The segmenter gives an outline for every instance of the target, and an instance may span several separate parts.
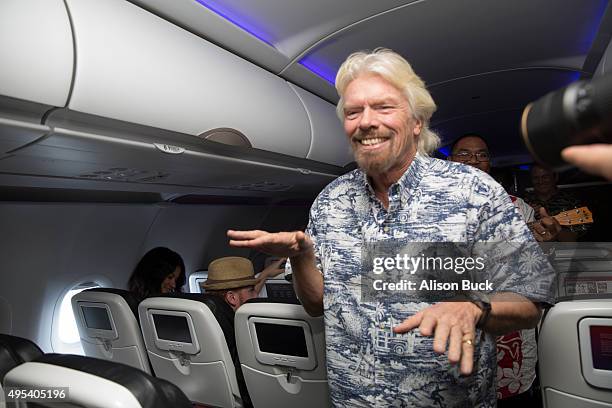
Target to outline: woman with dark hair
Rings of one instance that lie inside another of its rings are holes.
[[[128,289],[141,299],[148,297],[177,291],[180,292],[182,287],[185,283],[185,268],[183,260],[179,254],[165,247],[157,247],[147,252],[136,266],[128,282]]]

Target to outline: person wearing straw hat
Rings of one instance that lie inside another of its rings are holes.
[[[236,373],[237,380],[244,408],[249,408],[253,407],[244,379],[236,346],[236,342],[233,327],[235,311],[248,300],[257,297],[259,291],[256,286],[260,280],[264,281],[272,272],[274,266],[276,271],[279,265],[275,263],[270,266],[260,274],[259,278],[255,278],[253,263],[248,259],[243,257],[232,256],[215,259],[208,265],[208,278],[201,285],[205,293],[223,300],[217,313],[224,317],[231,326],[229,330],[224,329],[224,333],[232,359]],[[222,307],[223,303],[228,304],[228,308]]]
[[[227,257],[219,258],[211,262],[208,267],[208,279],[201,285],[206,293],[215,295],[221,297],[234,311],[248,300],[257,297],[266,279],[270,277],[275,276],[284,271],[278,267],[286,260],[282,258],[272,263],[260,273],[258,277],[255,277],[253,264],[249,259],[242,257],[233,256]]]

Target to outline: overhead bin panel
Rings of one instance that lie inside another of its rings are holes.
[[[70,23],[65,5],[62,0],[1,0],[0,8],[0,95],[6,96],[53,106],[65,106],[69,93],[73,69],[73,45]]]
[[[353,161],[349,146],[341,123],[335,112],[335,106],[305,90],[294,85],[290,85],[300,98],[304,105],[311,123],[312,135],[312,141],[307,158],[336,165],[342,167]]]
[[[77,61],[74,87],[68,107],[72,110],[193,135],[197,135],[214,128],[233,128],[247,136],[253,147],[303,158],[307,155],[310,144],[310,125],[305,110],[297,97],[284,80],[124,0],[66,0],[74,26]]]
[[[317,164],[307,160],[248,148],[228,146],[214,142],[201,141],[188,135],[164,133],[152,140],[147,136],[136,136],[130,140],[120,136],[84,132],[55,127],[45,138],[24,148],[0,161],[0,173],[125,183],[124,191],[131,190],[130,184],[146,184],[187,187],[224,189],[229,191],[282,192],[298,192],[315,194],[337,176],[337,167],[322,164],[307,168],[300,165]]]

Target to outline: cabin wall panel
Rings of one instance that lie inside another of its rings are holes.
[[[242,230],[261,229],[272,231],[289,231],[304,227],[307,209],[303,207],[277,207],[233,205],[229,206],[213,205],[175,205],[164,209],[156,219],[147,237],[142,253],[156,246],[167,246],[181,254],[184,260],[188,274],[200,270],[206,270],[210,262],[218,257],[231,256],[243,256],[254,260],[256,273],[263,268],[263,258],[268,256],[255,251],[230,247],[227,233],[228,229]]]
[[[12,308],[12,331],[14,335],[26,337],[36,342],[47,352],[51,352],[51,325],[54,309],[59,306],[58,298],[75,283],[102,275],[115,286],[124,282],[138,259],[143,241],[158,209],[154,206],[134,205],[53,204],[43,203],[24,204],[20,203],[1,203],[0,208],[0,223],[2,230],[0,241],[1,254],[0,297],[5,298]]]
[[[52,352],[51,331],[54,309],[59,308],[62,295],[77,283],[101,277],[114,287],[125,288],[131,272],[144,253],[155,246],[167,246],[182,255],[188,274],[199,269],[206,269],[209,262],[220,256],[239,256],[256,257],[250,250],[230,248],[226,234],[227,229],[244,229],[271,228],[275,230],[294,229],[297,224],[303,223],[304,208],[285,208],[261,206],[225,205],[129,204],[41,203],[2,202],[0,206],[0,223],[2,230],[0,241],[0,301],[4,314],[0,313],[0,328],[7,328],[12,323],[12,334],[28,338],[36,342],[46,352]]]
[[[174,205],[164,209],[159,215],[152,226],[146,238],[142,253],[157,246],[167,246],[178,253],[183,257],[188,274],[200,269],[206,269],[210,261],[217,257],[228,256],[249,256],[249,250],[230,248],[226,233],[228,229],[255,229],[259,227],[263,218],[269,211],[266,207],[258,206],[184,205]]]

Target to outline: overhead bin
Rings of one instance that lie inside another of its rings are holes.
[[[70,23],[66,8],[62,0],[1,0],[0,6],[0,95],[55,106],[65,106],[69,93],[73,70],[73,45]]]
[[[200,189],[248,190],[254,192],[302,192],[314,195],[326,184],[343,172],[342,167],[349,161],[342,129],[334,115],[333,105],[269,72],[125,0],[92,1],[88,0],[8,0],[0,5],[0,50],[7,55],[17,54],[0,72],[0,173],[13,176],[44,177],[70,189],[71,184],[60,180],[97,181],[86,188],[100,188],[100,181],[124,183],[126,191],[141,190],[143,184],[152,185],[148,191],[168,191],[167,186]],[[224,127],[248,139],[247,147],[227,146],[201,139],[203,134]],[[28,19],[39,23],[46,31],[33,28],[39,42],[12,43],[6,39],[24,34],[12,20],[29,24]],[[42,53],[39,61],[34,60],[34,48]],[[46,55],[50,47],[54,54]]]
[[[311,123],[312,134],[311,145],[308,153],[306,157],[310,159],[332,164],[342,167],[353,161],[343,128],[339,119],[336,114],[335,106],[328,102],[301,88],[294,85],[290,85],[300,98],[308,114],[309,119]]]
[[[156,186],[177,186],[197,189],[204,188],[231,191],[245,191],[274,193],[285,192],[315,194],[343,171],[340,167],[246,147],[231,146],[196,138],[190,135],[100,118],[95,118],[65,110],[59,110],[49,115],[47,122],[51,129],[40,140],[22,148],[0,161],[0,173],[124,183],[121,189],[129,192],[134,184],[149,184],[151,192],[157,190]],[[73,129],[64,128],[65,124],[71,124]]]
[[[307,114],[299,99],[286,82],[277,76],[226,51],[124,0],[110,0],[93,2],[89,0],[66,0],[73,22],[77,60],[74,84],[68,107],[76,111],[174,131],[192,135],[198,135],[211,129],[227,127],[233,128],[247,136],[253,147],[303,158],[307,155],[310,144],[311,131]]]

